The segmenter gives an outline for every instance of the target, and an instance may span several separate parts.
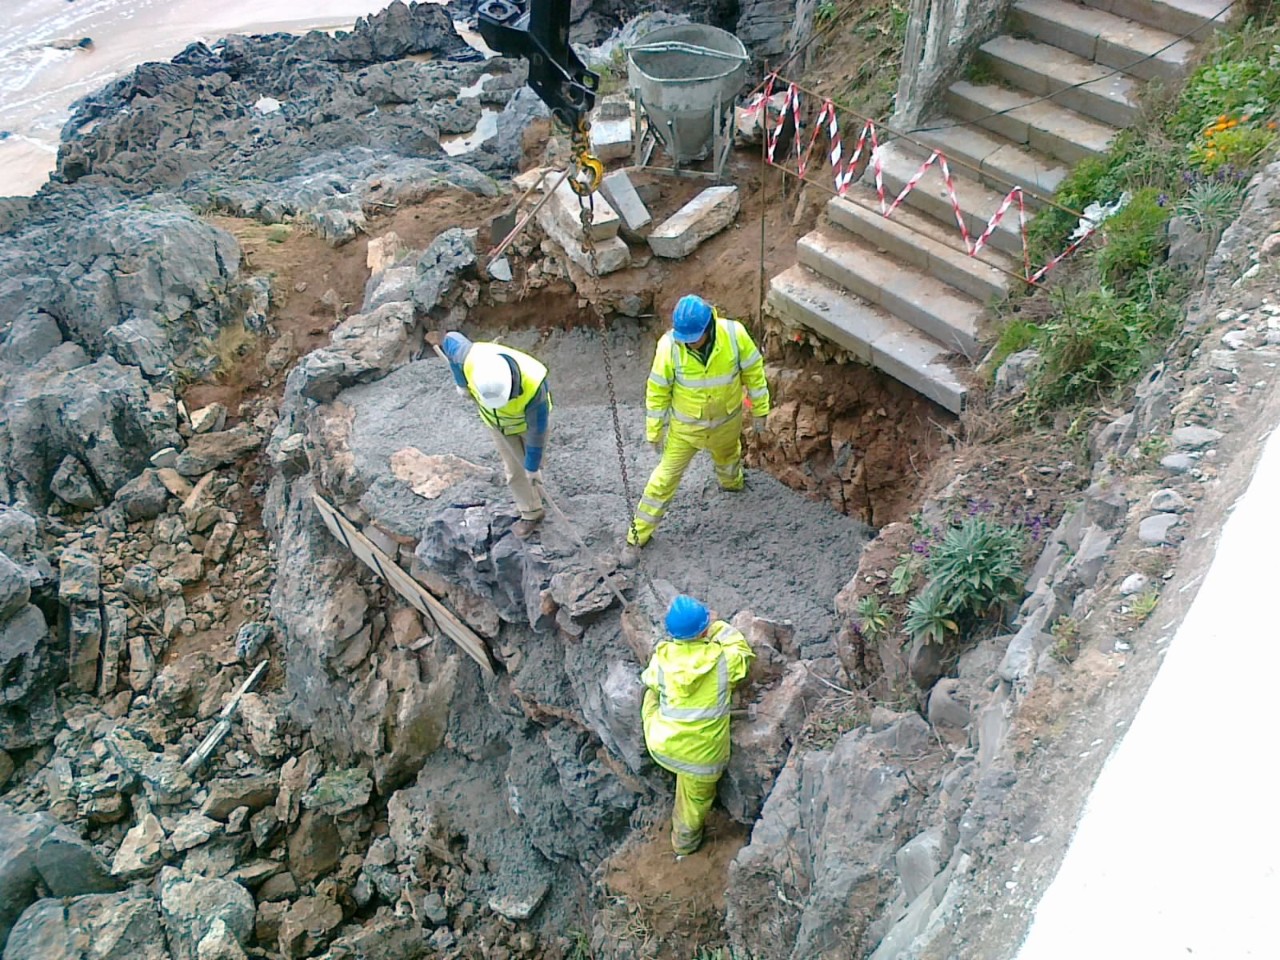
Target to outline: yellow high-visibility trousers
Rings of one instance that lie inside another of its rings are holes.
[[[720,776],[709,777],[678,773],[676,777],[676,787],[672,821],[671,839],[674,852],[680,856],[692,854],[701,846],[705,821],[715,799]]]
[[[642,546],[652,537],[679,485],[687,467],[699,450],[705,449],[711,454],[717,479],[723,489],[734,491],[743,489],[744,479],[741,451],[741,417],[737,416],[727,423],[712,430],[692,429],[675,422],[669,427],[661,461],[651,474],[636,510],[633,526],[627,533],[627,542]]]

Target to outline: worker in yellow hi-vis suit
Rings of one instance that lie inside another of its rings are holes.
[[[679,595],[671,602],[664,625],[672,640],[659,643],[641,678],[646,688],[642,711],[645,740],[650,754],[659,765],[676,774],[676,793],[672,821],[672,845],[677,855],[690,855],[701,845],[705,820],[716,795],[717,785],[730,757],[730,697],[733,687],[746,677],[754,654],[742,633],[722,620],[713,621],[707,607],[689,596]]]
[[[771,405],[762,356],[742,323],[722,317],[700,297],[684,296],[673,312],[673,329],[663,335],[657,346],[646,390],[646,436],[663,457],[651,475],[636,510],[622,559],[627,566],[638,561],[638,550],[649,541],[676,492],[686,468],[699,450],[709,450],[720,486],[730,491],[742,490],[745,481],[740,450],[744,391],[749,396],[754,430],[762,430]]]

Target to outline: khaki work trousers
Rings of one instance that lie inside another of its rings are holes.
[[[505,469],[507,483],[514,497],[522,519],[531,520],[539,520],[545,515],[540,495],[530,479],[524,467],[525,457],[524,434],[506,435],[496,428],[489,427]]]
[[[700,776],[678,772],[676,776],[675,802],[673,811],[671,840],[674,852],[680,856],[692,854],[701,846],[705,821],[715,799],[720,776]]]

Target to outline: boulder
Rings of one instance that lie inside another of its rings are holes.
[[[126,882],[147,877],[155,873],[164,864],[167,842],[167,838],[158,818],[148,811],[143,813],[134,827],[127,832],[113,860],[111,872],[114,877]]]
[[[202,476],[219,467],[230,465],[249,455],[261,445],[263,439],[249,427],[242,425],[229,430],[196,435],[191,438],[186,448],[179,455],[174,469],[185,478]]]
[[[21,480],[39,505],[47,506],[57,473],[62,496],[73,496],[78,505],[92,506],[113,494],[149,465],[150,455],[156,450],[179,443],[173,409],[153,403],[138,367],[122,365],[109,356],[65,370],[30,374],[14,379],[3,396],[8,416],[0,422],[0,490]]]
[[[36,900],[37,886],[41,885],[56,897],[71,897],[83,894],[113,892],[117,886],[89,845],[47,813],[15,815],[0,811],[0,947],[4,944],[10,928],[26,907]]]
[[[279,933],[279,950],[288,959],[311,956],[331,939],[332,934],[343,921],[343,909],[330,898],[321,896],[308,896],[295,901],[286,911],[280,922]]]
[[[139,475],[125,484],[116,493],[114,501],[123,508],[126,517],[132,521],[153,519],[165,511],[170,495],[170,490],[162,481],[154,468],[147,468]]]
[[[317,879],[331,871],[337,865],[341,852],[341,839],[332,818],[307,810],[289,839],[288,850],[290,872],[300,881],[305,883]]]
[[[102,506],[103,499],[86,467],[76,456],[68,455],[61,462],[49,481],[50,491],[65,504],[83,510],[89,510]]]
[[[30,598],[30,583],[22,567],[9,558],[5,553],[0,552],[0,623],[5,620],[25,606]]]
[[[829,691],[804,663],[796,662],[789,665],[781,681],[748,709],[746,721],[735,719],[731,726],[732,743],[729,766],[721,781],[719,796],[730,816],[742,823],[754,823],[795,740],[803,727],[810,707]]]
[[[45,899],[37,901],[23,913],[11,931],[3,954],[4,960],[154,960],[172,960],[156,900],[143,892],[132,890],[120,894],[79,896],[71,899]]]
[[[866,940],[869,912],[863,905],[880,903],[890,898],[897,878],[882,866],[891,861],[899,845],[898,837],[918,813],[921,799],[909,783],[902,760],[928,751],[933,738],[925,721],[911,713],[874,732],[865,726],[845,734],[831,749],[798,753],[781,772],[747,844],[730,865],[726,925],[735,948],[749,955],[804,960],[867,955],[875,944]],[[788,893],[785,902],[777,896],[778,890]]]
[[[33,747],[48,742],[58,731],[60,717],[55,692],[58,685],[66,676],[65,645],[55,643],[38,608],[28,603],[0,622],[0,749],[11,751]]]
[[[191,878],[172,868],[165,868],[160,877],[160,900],[173,960],[200,960],[200,944],[219,920],[242,947],[248,944],[253,931],[255,912],[253,899],[245,888],[230,880],[211,878]]]
[[[374,785],[367,772],[359,768],[344,769],[322,776],[302,798],[302,808],[334,818],[368,804]]]
[[[350,957],[384,957],[399,960],[420,960],[427,955],[429,949],[421,927],[407,917],[397,917],[387,908],[378,912],[373,919],[352,932],[334,940],[327,952],[321,955],[321,960],[345,960]]]
[[[201,812],[206,816],[224,822],[236,808],[246,807],[253,812],[274,803],[279,790],[279,773],[268,773],[251,776],[215,779],[209,785],[207,798]]]

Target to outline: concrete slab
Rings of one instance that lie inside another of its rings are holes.
[[[1030,94],[991,84],[976,84],[961,80],[947,88],[946,106],[958,118],[973,122],[1016,143],[1023,143],[1070,164],[1104,152],[1118,131],[1113,127],[1090,119],[1075,111],[1054,103],[1042,101]]]
[[[536,218],[539,225],[551,240],[564,251],[565,255],[584,271],[591,273],[590,259],[583,249],[583,239],[580,226],[576,220],[569,222],[553,199],[540,209]],[[630,265],[630,250],[620,237],[615,236],[595,241],[598,275],[606,275]],[[602,198],[596,202],[604,203]]]
[[[948,350],[905,322],[845,291],[814,273],[805,266],[797,264],[772,279],[767,297],[767,305],[771,312],[789,326],[809,329],[846,350],[860,360],[878,368],[952,412],[963,411],[967,389],[947,363]]]
[[[641,199],[625,170],[617,170],[606,175],[602,181],[601,192],[619,214],[627,230],[638,234],[652,225],[652,216]]]
[[[953,169],[953,180],[958,201],[968,229],[973,237],[980,235],[1004,198],[1004,193],[997,193]],[[903,202],[936,218],[941,224],[950,225],[955,219],[951,200],[945,189],[940,174],[935,168],[925,176]],[[888,192],[895,197],[918,170],[923,158],[916,156],[895,142],[881,149],[884,182]],[[1007,215],[992,233],[988,243],[1021,259],[1023,246],[1016,215]],[[958,246],[961,242],[958,226],[954,234]]]
[[[1134,122],[1138,114],[1138,81],[1065,50],[1039,42],[1002,35],[985,42],[979,49],[980,55],[996,74],[1008,82],[1039,97],[1050,96],[1054,102],[1108,125],[1127,126]]]
[[[676,259],[688,256],[704,241],[729,226],[735,219],[741,204],[737,186],[718,186],[705,189],[650,234],[648,241],[654,255],[669,259]]]
[[[1201,31],[1192,39],[1199,40],[1208,39],[1213,30],[1220,30],[1226,27],[1234,9],[1223,10],[1225,3],[1220,0],[1084,0],[1086,5],[1107,11],[1142,24],[1157,27],[1181,35],[1194,31]]]
[[[1017,0],[1011,11],[1011,25],[1036,39],[1111,68],[1123,68],[1139,79],[1175,79],[1184,73],[1194,51],[1194,45],[1163,29],[1138,23],[1105,11],[1062,0]]]
[[[913,265],[903,263],[872,249],[862,241],[835,228],[812,231],[798,242],[797,251],[799,261],[812,270],[871,303],[875,304],[956,352],[973,359],[978,353],[978,329],[985,311],[982,305]]]
[[[620,119],[593,121],[591,129],[590,138],[593,153],[603,162],[629,159],[633,152],[633,133],[631,117]]]
[[[902,261],[914,264],[941,280],[983,302],[1006,297],[1014,281],[1009,272],[1018,272],[1020,264],[1000,251],[990,247],[981,251],[978,258],[971,257],[963,250],[958,232],[954,228],[908,208],[900,208],[890,220],[879,214],[877,197],[870,187],[859,185],[854,187],[847,198],[832,198],[827,204],[827,214],[832,222]]]
[[[1012,185],[1018,184],[1049,200],[1068,171],[1066,166],[1027,147],[1012,143],[984,130],[971,127],[959,126],[921,133],[918,138],[931,147],[940,151],[952,161],[959,161],[979,169],[982,181],[997,191],[1007,192]],[[1028,205],[1034,206],[1039,203],[1034,195],[1026,193]]]
[[[581,207],[579,198],[566,180],[557,187],[554,195],[543,207],[544,211],[550,209],[553,215],[561,223],[563,231],[575,233],[580,239],[582,235],[580,215]],[[605,198],[597,194],[593,200],[592,235],[593,239],[601,241],[616,237],[621,224],[621,219],[613,208]],[[540,222],[542,210],[539,214]],[[549,181],[544,187],[549,186]]]

